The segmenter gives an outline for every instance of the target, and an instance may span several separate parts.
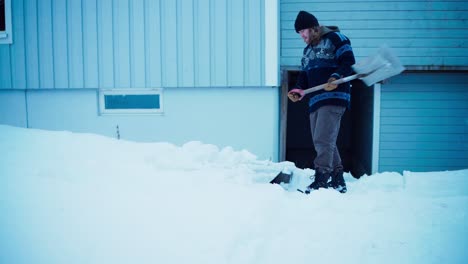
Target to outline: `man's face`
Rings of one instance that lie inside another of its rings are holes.
[[[299,31],[299,34],[306,44],[316,44],[319,42],[320,38],[320,34],[318,30],[319,29],[315,29],[309,28],[308,29],[304,29]]]

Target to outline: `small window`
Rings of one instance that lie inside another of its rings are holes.
[[[12,42],[12,35],[11,14],[11,0],[0,0],[0,44],[11,44]]]
[[[108,90],[100,90],[99,97],[100,113],[103,114],[163,114],[162,101],[162,89],[110,89]]]

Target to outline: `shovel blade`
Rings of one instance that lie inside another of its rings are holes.
[[[352,66],[354,71],[359,74],[365,74],[366,76],[360,79],[365,82],[368,87],[378,82],[399,74],[406,69],[401,65],[399,60],[387,46],[381,47],[376,55],[369,57]]]
[[[293,173],[288,173],[280,172],[275,178],[270,181],[271,184],[289,184],[291,180],[292,174]]]

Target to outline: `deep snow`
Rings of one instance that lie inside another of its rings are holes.
[[[348,194],[341,194],[333,190],[320,190],[307,196],[293,190],[308,184],[313,171],[297,169],[291,162],[276,163],[260,160],[247,151],[194,142],[179,146],[166,143],[136,143],[90,134],[48,131],[0,126],[0,264],[141,263],[256,263],[457,263],[467,263],[468,227],[468,170],[420,173],[408,172],[385,172],[362,177],[358,181],[347,174]],[[288,190],[268,183],[281,170],[292,170],[295,176]]]

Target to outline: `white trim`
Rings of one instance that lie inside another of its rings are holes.
[[[163,88],[141,89],[132,89],[100,89],[98,93],[99,93],[99,110],[101,115],[116,114],[148,114],[163,115],[163,98],[162,94]],[[106,95],[159,95],[159,104],[160,108],[156,109],[105,109],[105,103],[104,99]]]
[[[278,0],[265,0],[265,33],[265,56],[264,54],[265,62],[265,86],[279,86],[279,21],[278,23],[279,15]]]
[[[5,31],[0,31],[0,44],[12,44],[13,40],[12,35],[12,26],[11,17],[12,19],[11,10],[11,0],[5,0],[4,5],[5,3]]]
[[[372,161],[371,170],[372,174],[378,173],[379,167],[379,163],[380,141],[380,125],[381,93],[381,84],[377,82],[374,86],[374,91],[373,114],[373,131],[372,154]]]

